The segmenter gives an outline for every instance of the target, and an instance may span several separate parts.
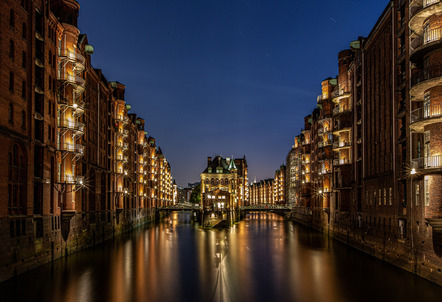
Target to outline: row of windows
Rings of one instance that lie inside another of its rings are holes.
[[[392,195],[392,187],[388,187],[390,188],[377,189],[369,190],[371,189],[366,190],[366,201],[367,205],[374,205],[378,204],[379,206],[384,205],[392,205],[393,196]]]

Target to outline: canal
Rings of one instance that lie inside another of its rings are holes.
[[[332,302],[359,301],[442,301],[442,288],[416,276],[360,252],[331,239],[269,213],[250,213],[242,222],[227,230],[202,230],[191,218],[191,213],[175,213],[155,226],[142,228],[117,239],[40,267],[16,278],[0,284],[0,301],[105,301],[109,302],[132,301],[303,301],[307,302],[322,301]]]

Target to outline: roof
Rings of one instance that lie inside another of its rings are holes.
[[[231,162],[232,164],[233,160],[230,160],[230,164],[228,163],[226,159],[220,156],[216,156],[210,163],[203,172],[203,173],[208,174],[216,174],[218,173],[216,172],[222,169],[222,172],[218,174],[230,174],[231,166]],[[210,167],[210,171],[209,173],[209,169]],[[236,165],[235,168],[236,170]]]

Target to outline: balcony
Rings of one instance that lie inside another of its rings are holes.
[[[410,15],[411,17],[409,23],[409,27],[415,32],[419,35],[423,35],[423,27],[424,23],[428,17],[442,13],[442,5],[440,0],[411,0],[410,3]]]
[[[84,176],[76,176],[68,174],[64,174],[66,175],[61,175],[60,179],[59,180],[60,183],[73,184],[77,184],[82,186],[84,183]]]
[[[339,141],[341,142],[337,141],[339,142],[334,142],[333,145],[333,149],[338,149],[349,148],[351,146],[351,142],[349,141]]]
[[[334,116],[345,112],[351,111],[351,108],[348,106],[339,106],[333,109],[333,114]]]
[[[68,49],[62,49],[61,48],[59,58],[60,56],[61,61],[67,61],[75,63],[75,64],[77,71],[81,71],[85,69],[85,61],[86,63],[85,57],[80,54],[75,52],[76,51],[71,51]]]
[[[318,143],[318,147],[321,148],[329,146],[333,143],[332,142],[331,140],[323,140],[325,141],[321,141]]]
[[[442,123],[442,115],[441,104],[437,104],[426,107],[419,108],[411,112],[411,120],[410,129],[415,132],[423,133],[425,126],[436,123]]]
[[[350,159],[348,158],[343,158],[341,159],[334,159],[333,161],[333,165],[336,166],[341,165],[350,164]]]
[[[418,36],[411,41],[410,46],[410,60],[415,61],[419,58],[423,58],[424,55],[436,49],[440,48],[442,33],[442,27],[438,27],[425,31],[422,36]],[[417,36],[414,33],[413,36]]]
[[[332,173],[331,169],[327,168],[321,168],[319,171],[319,175],[329,174]]]
[[[58,80],[65,82],[75,87],[77,93],[80,93],[84,91],[85,87],[85,80],[82,78],[78,76],[69,74],[67,73],[58,73]]]
[[[345,92],[341,89],[337,90],[332,93],[332,101],[335,103],[339,103],[339,102],[341,99],[350,97],[350,93],[349,92]]]
[[[442,84],[442,65],[438,65],[440,66],[436,66],[420,70],[418,70],[412,74],[411,83],[411,89],[409,93],[415,98],[413,99],[423,100],[425,91],[435,86]]]
[[[75,153],[80,155],[84,155],[84,152],[85,146],[81,145],[82,144],[68,143],[60,143],[59,146],[59,150],[62,151],[70,152]]]
[[[411,163],[412,168],[423,170],[431,170],[431,171],[442,168],[442,155],[436,155],[434,156],[430,156],[421,158],[413,159]]]
[[[71,131],[75,131],[79,132],[84,133],[84,131],[85,125],[82,123],[77,121],[63,120],[59,120],[58,123],[58,127],[60,128],[64,128]]]

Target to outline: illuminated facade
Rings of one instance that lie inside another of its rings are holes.
[[[207,167],[201,175],[201,208],[203,209],[204,221],[208,222],[210,217],[216,220],[228,220],[232,222],[235,218],[235,213],[241,205],[245,203],[244,197],[248,195],[248,185],[243,183],[247,178],[247,165],[245,158],[237,160],[230,158],[225,158],[217,156],[213,160],[209,156],[207,162]],[[237,167],[237,162],[239,167]]]
[[[0,270],[0,281],[40,264],[94,244],[152,219],[155,207],[171,204],[175,198],[170,166],[153,139],[147,136],[144,120],[129,112],[131,108],[124,99],[125,87],[122,83],[107,81],[101,70],[92,68],[91,57],[94,51],[86,36],[76,28],[80,5],[75,0],[54,0],[50,1],[31,0],[27,1],[2,1],[0,5],[0,34],[6,43],[1,43],[0,51],[9,55],[3,56],[0,83],[3,92],[0,98],[1,105],[0,138],[5,156],[0,157],[1,169],[0,226],[5,234],[0,240],[0,266],[7,269]]]
[[[310,225],[371,254],[438,283],[442,285],[441,268],[442,218],[441,164],[439,159],[441,151],[441,139],[439,103],[442,95],[440,59],[442,54],[440,29],[442,10],[442,3],[438,0],[396,0],[389,3],[368,37],[359,39],[350,43],[350,49],[338,53],[338,77],[322,81],[322,93],[317,100],[318,107],[306,118],[305,129],[295,139],[295,143],[287,156],[288,201],[295,206],[292,214],[295,220]],[[309,151],[301,148],[312,143]],[[310,170],[307,165],[307,157],[311,160]],[[331,115],[327,105],[331,101]],[[331,143],[331,153],[327,148]],[[306,188],[308,182],[313,184]]]

